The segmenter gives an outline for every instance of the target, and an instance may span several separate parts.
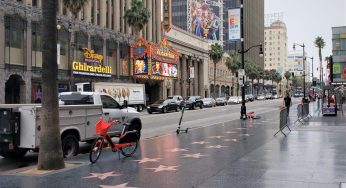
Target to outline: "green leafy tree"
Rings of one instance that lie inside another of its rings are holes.
[[[65,167],[62,150],[59,123],[59,117],[58,90],[57,77],[58,79],[57,52],[56,23],[57,1],[53,0],[42,1],[42,14],[44,27],[42,27],[43,31],[42,44],[43,44],[42,53],[43,64],[42,65],[42,109],[41,114],[40,147],[38,159],[38,170],[50,170],[61,169]]]
[[[214,64],[214,84],[213,93],[213,97],[216,98],[216,86],[215,88],[216,84],[216,66],[217,64],[221,59],[223,55],[223,51],[222,46],[217,43],[213,43],[215,44],[212,44],[209,51],[209,55],[212,60]]]
[[[151,14],[149,10],[145,8],[142,1],[136,0],[132,0],[131,3],[131,9],[126,10],[125,14],[125,18],[128,24],[132,27],[134,31],[137,36],[141,33],[140,32],[148,22]]]
[[[253,95],[254,87],[254,79],[256,79],[258,77],[259,73],[259,66],[251,61],[247,60],[245,62],[245,71],[247,76],[251,79],[252,83],[252,93]]]
[[[72,14],[75,20],[77,18],[79,13],[84,6],[84,4],[89,0],[63,0],[63,3],[66,8],[69,9]]]
[[[240,54],[237,52],[231,52],[227,55],[229,55],[227,58],[225,63],[228,69],[229,70],[231,71],[233,75],[237,75],[236,73],[239,69],[241,66],[241,61]],[[238,80],[237,83],[237,95],[239,95],[239,88],[238,90],[239,86]]]
[[[318,50],[318,51],[320,63],[320,84],[321,82],[320,86],[322,87],[323,84],[321,83],[323,83],[322,78],[322,50],[325,46],[326,45],[324,40],[321,36],[317,36],[319,37],[316,37],[314,43],[316,48],[317,46]]]

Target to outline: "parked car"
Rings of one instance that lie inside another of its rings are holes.
[[[257,98],[257,100],[265,100],[265,96],[263,95],[258,95]]]
[[[206,107],[215,107],[216,105],[216,101],[212,98],[206,98],[202,99],[203,102],[203,106]]]
[[[295,94],[294,92],[294,98],[296,98],[300,97],[300,93],[296,92]]]
[[[231,96],[228,101],[228,104],[239,104],[243,101],[242,100],[241,96]]]
[[[265,99],[268,100],[273,98],[271,97],[273,97],[271,93],[269,93],[265,95]]]
[[[245,97],[246,101],[250,101],[250,102],[254,101],[254,96],[251,94],[247,95],[245,95]]]
[[[166,100],[159,100],[152,104],[147,107],[147,110],[149,114],[153,114],[151,113],[156,112],[167,113],[169,111],[174,111],[178,112],[179,110],[179,105],[173,100],[170,99]]]
[[[278,99],[279,97],[277,94],[273,95],[272,99],[273,98],[274,99]]]
[[[203,108],[203,101],[202,101],[200,96],[189,96],[184,99],[184,100],[181,104],[181,106],[186,108],[195,110],[197,106],[198,107],[201,109]]]
[[[166,98],[172,100],[177,103],[178,106],[181,106],[181,102],[183,101],[183,97],[178,95],[173,95],[175,96],[169,96]]]
[[[216,99],[216,105],[219,106],[219,105],[223,106],[227,105],[227,99],[224,97],[220,97]]]

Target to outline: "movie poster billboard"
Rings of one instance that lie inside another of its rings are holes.
[[[177,76],[178,68],[177,70],[177,65],[173,64],[158,62],[152,62],[151,65],[151,74],[154,75],[158,76],[171,77],[176,78]]]
[[[229,40],[240,40],[241,36],[240,19],[240,10],[239,8],[237,9],[229,9],[228,12],[228,24]]]
[[[346,62],[334,62],[333,65],[333,82],[341,82],[346,83]]]
[[[207,39],[217,41],[215,40],[220,40],[220,34],[222,27],[222,18],[220,18],[220,6],[218,5],[218,1],[208,0],[209,1],[203,0],[190,0],[190,6],[190,12],[188,13],[189,21],[190,28],[189,28],[191,32],[200,37],[207,38]]]
[[[148,68],[147,63],[143,60],[136,60],[135,63],[135,73],[136,75],[143,74],[147,74],[148,72]]]

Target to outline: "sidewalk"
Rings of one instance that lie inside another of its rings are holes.
[[[25,174],[18,171],[0,175],[0,187],[90,187],[198,187],[202,188],[217,187],[238,188],[255,187],[266,187],[320,188],[338,188],[341,181],[346,183],[346,127],[344,121],[346,116],[330,117],[314,117],[304,125],[294,126],[292,131],[286,138],[282,135],[272,136],[278,129],[279,116],[277,110],[263,115],[261,119],[244,121],[238,120],[221,124],[217,124],[191,130],[188,134],[172,134],[141,141],[140,146],[133,158],[122,158],[118,160],[117,154],[109,151],[103,152],[97,164],[91,165],[88,161],[88,155],[78,155],[68,161],[78,164],[73,168],[41,175]],[[292,107],[290,115],[290,122],[295,122],[296,110]]]

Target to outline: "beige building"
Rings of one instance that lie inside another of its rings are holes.
[[[57,48],[60,54],[58,58],[59,70],[58,76],[59,92],[74,90],[74,84],[82,82],[132,82],[130,56],[130,45],[134,40],[133,32],[124,19],[125,10],[130,8],[131,0],[89,0],[79,14],[77,20],[72,21],[72,15],[63,5],[62,0],[58,0],[58,32],[57,36],[59,44]],[[0,4],[0,103],[26,103],[39,102],[41,95],[42,47],[41,37],[42,17],[42,0],[23,0],[19,1],[3,0]],[[185,80],[188,69],[184,69],[185,66],[195,66],[199,77],[189,82],[193,87],[189,87],[190,94],[199,95],[204,95],[209,88],[204,84],[208,82],[204,72],[207,71],[207,43],[200,39],[190,39],[189,35],[182,31],[173,29],[175,36],[167,35],[168,40],[172,42],[173,47],[177,48],[180,55],[179,59],[181,79]],[[184,96],[188,94],[187,89],[183,89],[185,83],[178,80],[140,80],[147,87],[146,92],[151,102],[172,94],[180,94]],[[73,62],[85,58],[83,48],[94,49],[94,53],[103,56],[103,66],[111,67],[109,74],[96,74],[92,76],[77,74],[72,69]],[[148,23],[141,34],[146,41],[158,43],[162,39],[161,24],[161,0],[143,0],[144,4],[152,13]],[[155,95],[149,92],[155,87]],[[181,87],[174,87],[180,83]]]
[[[265,27],[264,36],[264,70],[270,70],[274,69],[282,76],[283,80],[285,80],[284,73],[289,70],[288,66],[287,51],[287,31],[286,24],[279,20],[272,23],[269,27]],[[286,89],[286,81],[282,81],[281,85],[276,85],[277,90],[279,94],[285,93]],[[270,85],[271,83],[265,83]]]
[[[222,59],[221,59],[219,63],[216,64],[216,79],[215,84],[216,82],[215,89],[215,97],[224,97],[233,95],[237,95],[237,86],[236,82],[237,82],[236,78],[227,67],[225,63],[227,57],[225,53]],[[209,96],[213,97],[214,79],[214,65],[215,65],[211,60],[209,64],[209,69],[208,73],[210,85],[210,92]]]

